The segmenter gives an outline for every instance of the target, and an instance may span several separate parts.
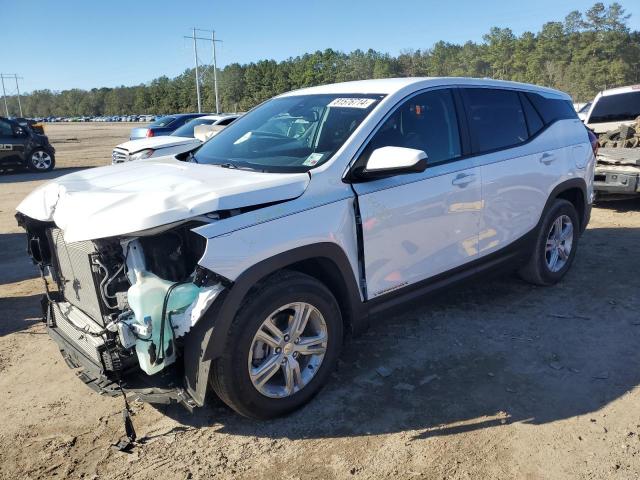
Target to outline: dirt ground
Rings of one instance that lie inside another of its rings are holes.
[[[410,310],[381,317],[366,334],[346,344],[339,367],[329,385],[307,407],[285,418],[267,422],[249,421],[216,404],[191,414],[178,407],[158,409],[136,402],[134,423],[143,442],[128,455],[109,448],[122,435],[122,399],[102,398],[83,385],[66,365],[38,319],[41,284],[24,253],[24,239],[12,217],[17,203],[46,177],[18,172],[0,176],[0,478],[48,478],[267,478],[271,479],[396,478],[632,479],[640,477],[640,280],[640,201],[599,205],[581,241],[574,267],[563,282],[554,288],[534,288],[511,275],[456,288],[410,306]],[[110,148],[126,138],[130,125],[68,124],[46,126],[57,151],[58,166],[49,179],[77,168],[110,163]],[[387,368],[389,376],[378,374],[379,367]]]

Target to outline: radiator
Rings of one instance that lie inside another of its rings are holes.
[[[102,365],[101,350],[104,345],[104,339],[79,331],[78,328],[82,329],[86,329],[90,332],[96,333],[100,331],[101,327],[78,308],[67,302],[52,303],[53,319],[55,324],[54,328],[61,334],[71,343],[86,354],[86,356],[98,365]]]
[[[104,324],[100,300],[90,260],[90,255],[96,252],[95,245],[90,241],[65,243],[61,229],[51,229],[51,235],[53,250],[57,259],[58,269],[57,273],[62,282],[65,300],[85,313],[98,323]]]

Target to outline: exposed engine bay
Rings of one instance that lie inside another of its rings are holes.
[[[46,297],[43,301],[43,315],[52,337],[63,337],[63,354],[70,366],[81,366],[117,383],[131,371],[153,376],[174,364],[181,354],[181,340],[225,287],[226,280],[197,265],[205,249],[207,240],[190,230],[204,223],[192,221],[161,231],[154,230],[137,236],[91,240],[67,243],[61,230],[54,223],[38,221],[19,213],[17,219],[27,232],[29,253],[41,270],[46,289]]]

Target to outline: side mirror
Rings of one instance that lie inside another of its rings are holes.
[[[26,136],[26,133],[23,127],[19,126],[18,126],[14,128],[14,136],[17,137],[22,137]]]
[[[360,174],[361,177],[366,179],[381,178],[402,174],[415,173],[423,172],[427,166],[427,153],[421,150],[402,147],[386,146],[374,150],[369,157],[364,168]]]

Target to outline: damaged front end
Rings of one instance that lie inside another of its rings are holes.
[[[165,228],[161,227],[134,235],[73,242],[65,242],[64,233],[53,222],[39,221],[18,212],[16,218],[27,233],[29,254],[41,270],[46,293],[43,299],[43,317],[49,334],[58,345],[68,366],[81,369],[79,377],[89,386],[103,394],[118,395],[121,390],[135,392],[140,399],[153,403],[179,402],[191,409],[196,405],[183,388],[182,356],[184,337],[231,282],[197,265],[205,250],[207,240],[190,230],[204,223],[192,221]]]

